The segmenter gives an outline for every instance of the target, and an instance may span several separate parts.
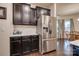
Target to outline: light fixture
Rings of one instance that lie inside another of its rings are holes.
[[[79,18],[77,20],[79,23]]]

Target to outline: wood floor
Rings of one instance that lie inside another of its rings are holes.
[[[38,52],[35,52],[24,56],[72,56],[73,55],[72,51],[72,47],[70,45],[69,40],[65,39],[59,39],[57,42],[57,47],[56,51],[51,52],[43,55]]]

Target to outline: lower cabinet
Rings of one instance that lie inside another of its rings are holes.
[[[72,45],[73,49],[73,56],[79,56],[79,47],[78,46]]]
[[[32,49],[31,46],[32,48],[32,42],[30,38],[30,35],[29,37],[25,36],[23,36],[22,39],[22,51],[23,55],[30,53]]]
[[[20,52],[22,52],[21,47],[21,37],[11,37],[10,40],[10,55],[16,56],[14,55],[19,56],[23,53]]]
[[[10,40],[10,54],[11,56],[15,56],[26,55],[34,51],[39,51],[39,36],[38,35],[34,35],[32,36],[27,36],[15,37],[11,37]]]
[[[39,49],[39,45],[38,47],[39,43],[38,36],[31,36],[32,42],[32,51],[38,51]]]

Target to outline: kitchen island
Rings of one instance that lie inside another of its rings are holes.
[[[71,41],[70,43],[73,49],[73,56],[79,56],[79,40],[74,40],[76,41]]]

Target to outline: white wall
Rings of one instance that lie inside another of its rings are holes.
[[[49,14],[51,14],[52,26],[53,24],[52,29],[52,33],[53,31],[52,37],[56,37],[56,19],[57,21],[56,17],[56,13],[55,15],[56,9],[53,9],[57,7],[53,5],[55,4],[51,4],[50,9],[51,9],[51,13]]]
[[[32,34],[30,35],[35,34],[36,34],[36,26],[32,26],[28,25],[30,26],[22,25],[15,25],[14,27],[14,31],[19,31],[23,33],[21,34],[27,35],[28,34]]]
[[[12,23],[12,4],[8,3],[10,4],[7,3],[3,4],[5,3],[0,3],[0,6],[8,8],[7,9],[7,18],[5,19],[0,19],[0,56],[6,56],[10,55],[10,42],[9,38],[12,33],[12,29],[13,31],[12,26],[13,28]]]
[[[56,17],[51,17],[51,21],[52,27],[52,37],[56,38]]]

